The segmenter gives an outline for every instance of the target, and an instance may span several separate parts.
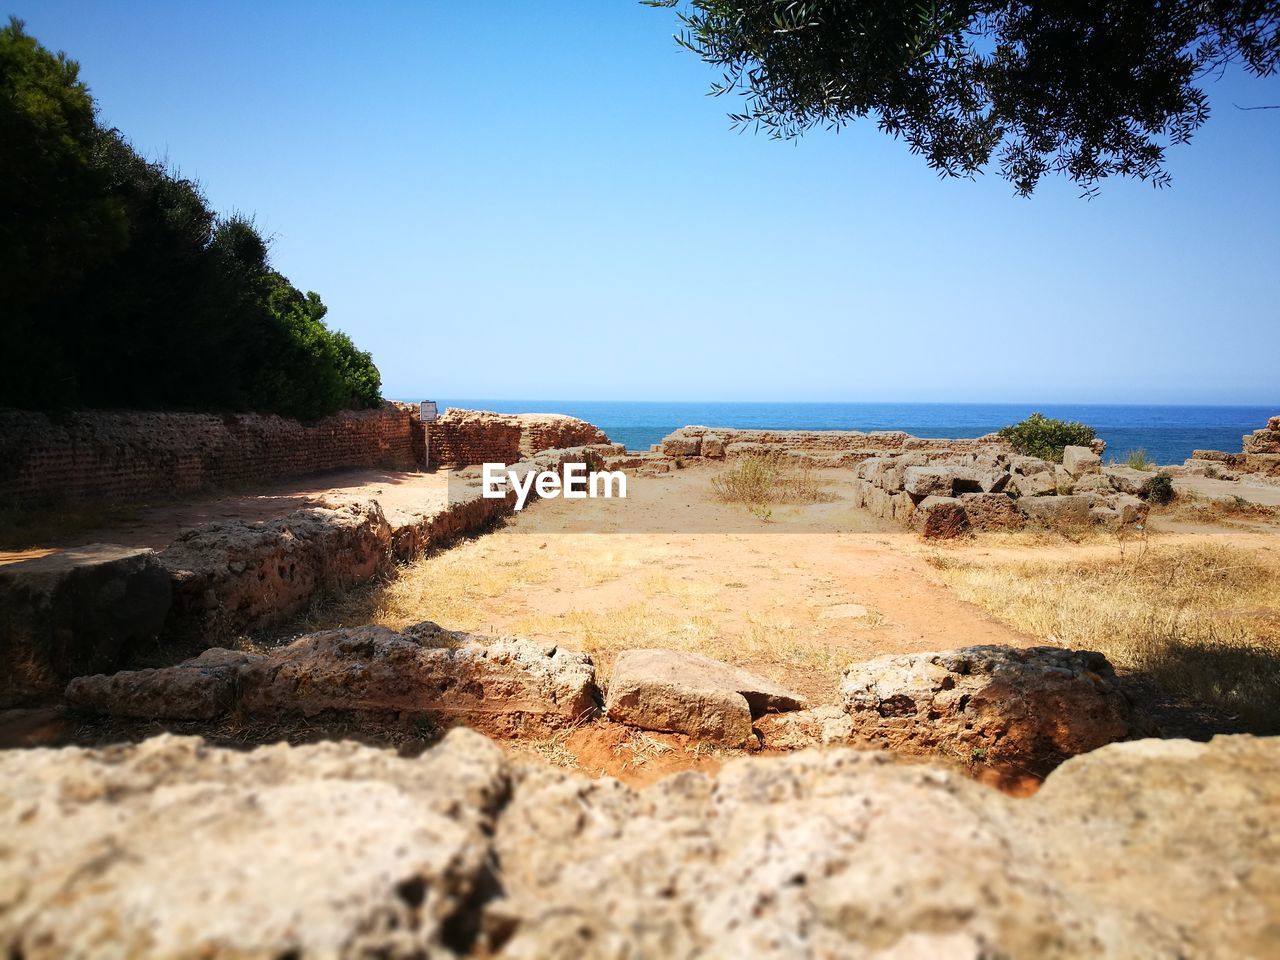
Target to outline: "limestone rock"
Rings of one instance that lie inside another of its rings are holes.
[[[248,752],[213,749],[194,738],[157,737],[142,744],[91,752],[77,749],[10,752],[0,756],[0,772],[9,800],[0,809],[6,856],[0,859],[0,951],[32,959],[62,957],[193,957],[220,958],[303,956],[450,956],[451,925],[488,882],[486,833],[507,786],[501,749],[477,734],[458,731],[421,759],[410,762],[352,743],[327,743],[294,750],[285,743]]]
[[[949,497],[929,496],[919,503],[911,517],[911,521],[923,537],[931,539],[950,539],[967,532],[969,528],[969,520],[960,500]]]
[[[1139,494],[1144,484],[1153,474],[1122,466],[1111,466],[1106,469],[1105,474],[1114,489],[1122,493],[1135,496]]]
[[[133,646],[157,639],[171,606],[171,581],[153,551],[105,544],[94,544],[0,566],[0,708],[61,691],[70,677],[117,667]]]
[[[701,739],[734,746],[745,745],[752,738],[752,718],[773,711],[795,710],[805,706],[802,698],[771,681],[741,669],[700,654],[658,649],[638,649],[621,652],[615,661],[605,703],[605,712],[610,719],[645,729],[685,733]]]
[[[762,737],[764,748],[771,750],[799,750],[819,746],[850,743],[853,739],[853,723],[848,713],[841,706],[830,704],[808,709],[767,715],[759,720],[758,724]]]
[[[195,658],[171,667],[118,672],[114,674],[79,677],[70,681],[65,694],[66,702],[74,708],[117,716],[162,720],[213,720],[230,710],[235,701],[241,680],[250,665],[262,661],[263,655],[212,647]]]
[[[662,452],[669,457],[683,457],[700,455],[701,443],[701,436],[685,433],[680,430],[664,438],[662,445]]]
[[[1064,449],[1062,465],[1074,478],[1089,473],[1098,473],[1101,469],[1101,457],[1089,447],[1077,446],[1066,446]]]
[[[702,456],[715,459],[723,459],[725,456],[725,444],[722,438],[715,434],[706,434],[702,437],[700,451]]]
[[[932,496],[951,497],[953,493],[955,475],[952,468],[912,466],[906,468],[903,474],[903,490],[920,498]]]
[[[1088,493],[1103,495],[1110,495],[1116,491],[1109,477],[1101,473],[1087,473],[1074,480],[1072,487],[1072,493],[1078,495]]]
[[[1026,498],[1055,494],[1057,487],[1056,479],[1051,471],[1044,471],[1033,474],[1016,475],[1012,478],[1011,485],[1021,498]]]
[[[305,508],[280,519],[266,522],[222,521],[183,532],[159,557],[174,581],[174,613],[169,628],[176,634],[212,643],[232,633],[279,623],[299,610],[319,593],[349,588],[368,581],[388,569],[392,555],[391,528],[376,500],[353,500],[326,507]]]
[[[1023,497],[1017,501],[1017,507],[1028,519],[1049,526],[1087,526],[1091,521],[1089,510],[1093,504],[1087,496],[1061,495],[1053,496]]]
[[[1023,515],[1019,513],[1013,499],[1002,493],[966,493],[960,495],[959,499],[971,528],[982,530],[1020,529],[1026,523]]]
[[[492,734],[504,736],[558,729],[596,712],[598,700],[594,665],[589,655],[512,638],[482,642],[426,624],[409,634],[372,626],[310,634],[252,664],[242,679],[242,709],[250,714],[295,713],[311,716],[326,710],[403,711],[428,714],[446,723],[463,723]]]
[[[853,720],[853,733],[864,737],[881,739],[892,749],[905,752],[946,752],[967,757],[976,752],[986,759],[1041,764],[1095,749],[1129,735],[1131,710],[1106,658],[1098,653],[1049,647],[1022,649],[991,645],[964,648],[947,652],[888,656],[851,664],[844,672],[840,688],[843,705]]]
[[[1014,455],[1009,459],[1012,472],[1019,475],[1030,476],[1053,471],[1053,464],[1041,458],[1025,455]]]
[[[1280,739],[1236,736],[1200,743],[1152,740],[1110,745],[1059,766],[1034,797],[1014,800],[948,771],[894,762],[888,753],[837,748],[731,761],[714,778],[686,772],[639,792],[618,782],[510,760],[479,735],[457,730],[417,760],[348,742],[234,751],[174,736],[98,750],[23,750],[1,752],[0,954],[36,960],[68,956],[249,958],[253,957],[709,957],[1032,957],[1043,959],[1272,956],[1280,901]]]

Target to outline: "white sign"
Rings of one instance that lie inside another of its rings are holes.
[[[438,409],[435,401],[422,401],[420,404],[420,417],[422,422],[427,423],[436,421],[438,418]]]

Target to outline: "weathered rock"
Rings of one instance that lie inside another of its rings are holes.
[[[595,712],[599,698],[591,656],[513,638],[482,642],[426,624],[403,634],[374,626],[310,634],[250,665],[242,679],[242,708],[247,714],[294,713],[311,716],[324,711],[403,711],[429,715],[447,724],[461,723],[501,737],[563,728]]]
[[[1102,495],[1110,495],[1116,490],[1108,476],[1101,473],[1087,473],[1075,479],[1072,485],[1072,493],[1076,495],[1091,493]]]
[[[116,716],[163,720],[213,720],[230,710],[235,703],[241,679],[251,664],[263,661],[263,655],[220,648],[212,648],[193,659],[172,667],[117,672],[113,674],[78,677],[68,684],[65,695],[67,703],[74,708]]]
[[[1105,474],[1114,489],[1124,494],[1137,496],[1146,481],[1152,474],[1128,467],[1118,466],[1111,466],[1106,469]]]
[[[1050,647],[1019,649],[1001,646],[975,646],[947,652],[888,656],[852,664],[845,670],[841,684],[841,699],[853,722],[853,732],[861,737],[882,739],[891,749],[907,752],[936,752],[1029,764],[1053,762],[1127,737],[1130,729],[1130,707],[1107,660],[1101,654]]]
[[[662,451],[667,457],[699,456],[701,449],[701,435],[689,435],[678,432],[665,438],[662,444]]]
[[[1112,506],[1118,516],[1120,525],[1125,526],[1145,523],[1150,510],[1149,503],[1134,496],[1123,494],[1112,499]]]
[[[269,626],[294,614],[320,593],[345,589],[368,581],[388,569],[393,555],[391,529],[377,501],[367,500],[299,510],[281,519],[266,522],[222,521],[183,532],[159,557],[174,578],[174,610],[167,629],[174,634],[212,643],[238,631]]]
[[[1024,525],[1025,519],[1017,509],[1014,500],[1002,493],[966,493],[960,495],[959,500],[963,508],[969,524],[973,529],[986,530],[1019,529]]]
[[[10,706],[32,698],[60,692],[70,677],[114,668],[122,662],[132,646],[155,640],[161,631],[172,600],[169,577],[152,551],[99,543],[0,566],[0,707]]]
[[[1269,429],[1264,429],[1245,436],[1243,440],[1243,453],[1248,454],[1280,454],[1280,431]]]
[[[960,500],[949,497],[929,496],[919,503],[911,517],[911,522],[923,537],[931,539],[949,539],[964,534],[969,528],[969,520]]]
[[[1056,480],[1051,470],[1033,474],[1016,475],[1012,478],[1010,486],[1021,498],[1035,497],[1055,494],[1057,487]]]
[[[932,496],[943,497],[952,497],[955,480],[955,470],[949,467],[934,467],[912,466],[906,468],[903,474],[903,490],[919,498]]]
[[[1037,957],[1262,957],[1271,955],[1280,900],[1280,739],[1244,737],[1115,744],[1062,764],[1034,797],[1014,800],[949,771],[893,762],[887,753],[838,749],[732,761],[714,778],[684,773],[639,792],[620,783],[512,761],[478,735],[458,730],[417,760],[348,742],[234,751],[170,736],[103,750],[29,750],[0,752],[0,830],[6,853],[0,860],[0,953],[36,960],[65,956],[200,957],[216,960],[285,956],[710,957]]]
[[[1023,455],[1013,455],[1010,459],[1011,470],[1016,474],[1030,476],[1047,472],[1052,474],[1054,465],[1048,461],[1038,457]]]
[[[1077,477],[1089,473],[1095,473],[1101,470],[1101,457],[1089,447],[1077,446],[1066,446],[1064,449],[1062,465],[1072,476]]]
[[[725,456],[725,444],[722,438],[715,434],[706,434],[701,438],[700,452],[702,456],[714,459],[723,459]]]
[[[76,749],[27,751],[0,756],[0,771],[9,801],[0,807],[7,856],[0,858],[0,947],[7,957],[128,957],[451,956],[452,926],[488,882],[486,834],[508,784],[502,750],[475,733],[455,732],[436,750],[413,762],[351,743],[327,743],[296,750],[282,744],[245,753],[209,748],[195,738],[160,737],[135,746],[91,752]]]
[[[610,719],[649,730],[678,732],[726,745],[741,746],[752,738],[752,718],[773,711],[797,710],[805,705],[802,698],[773,682],[736,667],[699,654],[657,649],[624,650],[615,660],[605,703],[605,712]]]
[[[1022,498],[1017,501],[1017,508],[1030,520],[1049,526],[1064,527],[1087,526],[1091,521],[1089,511],[1092,505],[1090,499],[1085,496],[1061,495]]]
[[[853,722],[848,713],[838,705],[830,704],[804,710],[765,715],[758,722],[764,748],[771,750],[797,750],[836,744],[847,744],[854,740],[853,731]]]

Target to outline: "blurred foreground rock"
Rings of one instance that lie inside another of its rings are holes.
[[[169,957],[644,957],[1258,957],[1273,955],[1280,894],[1280,740],[1237,736],[1211,742],[1142,741],[1113,745],[1063,764],[1032,799],[1014,800],[954,774],[845,749],[732,761],[715,778],[684,773],[642,791],[548,767],[513,762],[479,734],[459,729],[417,760],[347,742],[233,752],[170,736],[114,748],[13,751],[1,754],[0,952],[27,960],[88,956]]]

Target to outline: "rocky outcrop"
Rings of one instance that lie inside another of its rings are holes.
[[[289,645],[261,654],[215,648],[177,666],[78,678],[67,685],[66,700],[75,708],[108,715],[163,720],[211,720],[234,710],[242,717],[313,716],[325,712],[404,712],[426,716],[445,726],[464,724],[497,736],[538,734],[564,727],[596,712],[599,700],[593,662],[588,655],[511,638],[488,639],[443,630],[427,622],[402,633],[375,626],[320,632],[303,637]]]
[[[615,660],[604,709],[610,719],[649,730],[677,732],[729,746],[742,747],[752,739],[752,719],[770,712],[800,709],[803,699],[775,683],[746,671],[700,654],[656,649],[638,649],[621,652]]]
[[[1199,743],[1144,741],[1114,745],[1064,763],[1031,799],[1014,800],[946,771],[893,763],[887,755],[841,749],[732,761],[714,778],[686,773],[639,792],[618,782],[510,761],[495,745],[468,731],[453,731],[440,745],[414,760],[349,742],[231,752],[173,736],[105,750],[29,750],[0,753],[0,830],[6,854],[0,861],[0,952],[29,959],[88,956],[243,958],[248,956],[753,957],[1261,957],[1274,953],[1274,919],[1280,911],[1280,782],[1280,740],[1240,736]]]
[[[1130,707],[1106,658],[1099,653],[1044,647],[1022,649],[990,645],[969,647],[947,652],[885,656],[847,666],[839,690],[855,736],[907,753],[945,753],[966,758],[975,756],[991,761],[1012,761],[1041,767],[1127,737],[1130,731]]]
[[[169,578],[153,551],[97,543],[0,567],[0,708],[59,691],[71,676],[116,668],[137,645],[156,640],[172,603]]]

